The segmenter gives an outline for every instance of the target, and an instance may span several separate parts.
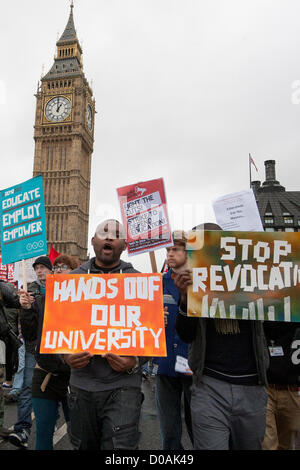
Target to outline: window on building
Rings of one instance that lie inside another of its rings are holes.
[[[289,216],[285,216],[287,217],[284,217],[284,223],[287,224],[293,224],[294,220],[293,221],[293,217]]]
[[[264,220],[265,224],[273,224],[274,223],[274,219],[269,217],[266,217]]]
[[[266,229],[265,227],[265,232],[274,232],[275,230],[275,229],[271,227],[267,227]]]
[[[291,228],[286,227],[288,228],[285,228],[285,232],[294,232],[294,228],[290,227]]]

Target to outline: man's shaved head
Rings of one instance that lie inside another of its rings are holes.
[[[92,243],[96,257],[96,264],[101,267],[108,267],[108,268],[117,266],[120,262],[120,257],[122,253],[126,248],[126,234],[123,225],[118,221],[114,219],[106,219],[97,226],[94,237],[92,239]]]
[[[123,226],[118,220],[114,219],[107,219],[103,221],[97,226],[97,227],[95,231],[95,237],[96,235],[101,238],[106,238],[108,234],[112,235],[113,239],[117,238],[122,239],[126,239],[126,234]]]

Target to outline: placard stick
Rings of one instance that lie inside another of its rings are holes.
[[[23,280],[23,291],[24,289],[27,293],[27,281],[26,268],[25,261],[23,258],[22,262],[22,266]]]
[[[155,256],[155,252],[154,251],[150,251],[152,252],[149,252],[152,269],[152,272],[155,273],[157,273],[157,265]]]

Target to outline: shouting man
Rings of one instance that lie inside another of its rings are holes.
[[[70,393],[71,427],[71,441],[75,449],[86,450],[104,450],[121,449],[136,450],[138,446],[138,426],[142,401],[141,382],[142,375],[140,365],[148,358],[140,358],[129,356],[123,357],[112,354],[98,355],[93,356],[88,352],[65,355],[65,362],[71,366]],[[125,233],[123,227],[118,221],[109,219],[99,224],[92,240],[95,256],[77,269],[73,273],[107,274],[112,273],[137,273],[131,263],[124,262],[120,258],[122,253],[126,248]]]

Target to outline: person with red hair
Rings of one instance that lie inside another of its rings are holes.
[[[39,350],[40,346],[44,314],[45,300],[45,295],[39,296],[35,300],[31,298],[29,294],[23,291],[20,297],[21,308],[27,311],[34,310],[38,313],[37,343],[35,351],[36,364],[33,375],[32,382],[32,405],[36,420],[36,433],[35,450],[53,450],[53,437],[56,423],[58,416],[58,410],[61,403],[63,409],[65,420],[68,427],[70,422],[67,400],[67,391],[69,383],[70,373],[70,367],[63,360],[61,355],[57,354],[40,354]],[[54,274],[67,274],[77,267],[79,262],[76,258],[66,255],[61,255],[54,259],[53,268]]]

